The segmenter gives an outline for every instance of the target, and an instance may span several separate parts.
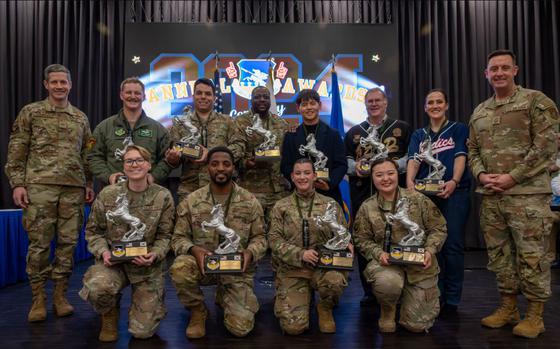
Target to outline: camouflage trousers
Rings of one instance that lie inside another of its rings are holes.
[[[147,268],[153,269],[146,275],[130,277],[122,265],[107,267],[100,262],[87,269],[83,279],[83,287],[79,293],[82,299],[89,302],[97,313],[104,314],[114,308],[119,306],[122,289],[131,284],[131,305],[129,311],[129,331],[135,338],[148,338],[153,336],[157,329],[161,320],[165,317],[166,311],[164,300],[164,291],[165,283],[162,263]]]
[[[309,328],[309,307],[313,290],[318,291],[321,302],[331,307],[338,303],[338,299],[342,294],[344,289],[348,284],[348,273],[334,270],[317,269],[308,277],[290,277],[277,275],[275,282],[276,284],[276,289],[274,311],[275,315],[279,320],[282,330],[288,334],[295,335],[302,333]]]
[[[496,274],[499,293],[507,294],[517,294],[521,292],[529,301],[544,302],[550,298],[551,292],[551,282],[549,244],[549,240],[554,218],[549,206],[550,194],[534,194],[532,195],[503,195],[483,196],[481,211],[481,226],[486,243],[489,261],[488,269]]]
[[[382,266],[376,261],[372,259],[365,269],[364,274],[368,283],[372,284],[372,289],[379,303],[383,305],[396,305],[401,300],[399,323],[408,328],[424,331],[432,327],[440,309],[439,302],[439,290],[437,285],[438,281],[437,276],[431,276],[415,283],[411,283],[404,268],[396,265]]]
[[[254,273],[245,273],[238,275],[202,275],[194,257],[190,255],[181,255],[176,257],[174,262],[170,269],[170,275],[177,291],[178,298],[185,307],[190,308],[194,307],[204,302],[204,296],[199,285],[210,285],[217,284],[218,286],[216,298],[224,311],[224,324],[229,332],[238,337],[246,336],[254,327],[254,319],[259,307],[257,298],[253,291],[254,283],[253,279]]]
[[[78,187],[55,185],[29,184],[27,188],[29,203],[28,208],[24,209],[22,223],[28,234],[29,242],[26,270],[29,277],[30,283],[45,283],[50,276],[54,280],[58,279],[69,278],[72,272],[74,251],[83,222],[83,208],[85,197],[84,188]],[[51,266],[49,259],[51,244],[56,235],[56,244],[55,257]]]
[[[285,197],[291,192],[283,191],[276,193],[264,193],[252,192],[259,202],[264,211],[265,227],[265,231],[267,235],[270,224],[270,214],[273,207],[277,201]]]

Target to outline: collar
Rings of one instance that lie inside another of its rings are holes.
[[[516,86],[512,95],[511,95],[507,98],[503,100],[499,101],[496,100],[496,94],[494,94],[491,100],[491,108],[495,108],[503,105],[515,102],[515,100],[518,94],[521,90],[522,88],[520,85],[516,85]]]
[[[77,115],[77,111],[76,110],[71,104],[68,100],[68,102],[67,106],[63,108],[57,107],[50,104],[47,96],[43,101],[44,106],[46,111],[55,112],[61,112],[66,113],[72,115]]]
[[[115,124],[117,124],[121,126],[127,127],[130,125],[129,124],[124,114],[124,110],[122,107],[117,114],[117,116],[115,119]],[[144,110],[142,108],[142,112],[139,119],[138,120],[135,125],[135,128],[137,128],[142,125],[143,125],[147,117]]]

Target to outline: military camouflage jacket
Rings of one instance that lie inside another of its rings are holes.
[[[88,154],[88,159],[91,171],[94,177],[107,184],[111,174],[123,171],[123,161],[115,159],[115,149],[124,149],[123,140],[130,135],[134,144],[141,146],[150,151],[152,168],[151,173],[156,181],[161,183],[166,179],[172,168],[165,160],[165,153],[170,145],[170,140],[168,132],[166,128],[158,122],[150,118],[142,110],[142,115],[136,123],[133,130],[131,129],[121,109],[118,114],[111,116],[100,123],[95,129],[93,135],[95,142],[91,150]]]
[[[209,228],[208,232],[203,231],[201,225],[204,221],[211,222],[211,212],[214,205],[209,184],[186,196],[188,197],[177,206],[177,218],[171,246],[177,255],[188,254],[191,247],[196,245],[213,252],[223,240],[218,232],[214,229]],[[264,220],[263,211],[258,201],[252,193],[234,184],[234,191],[231,198],[227,215],[224,220],[224,224],[235,231],[240,237],[240,249],[246,249],[252,252],[254,263],[263,257],[267,248],[267,244],[264,234]]]
[[[245,169],[245,160],[253,158],[255,149],[264,142],[265,138],[255,132],[250,136],[247,135],[246,128],[252,125],[254,114],[253,112],[247,112],[238,116],[234,120],[234,132],[230,141],[229,147],[233,150],[235,154],[242,157],[235,159],[239,161],[240,182],[238,183],[243,187],[254,193],[275,193],[284,191],[286,182],[280,171],[280,161],[274,162],[257,162],[256,167],[249,169]],[[269,113],[269,115],[264,123],[264,128],[271,131],[276,137],[276,145],[281,148],[283,141],[284,135],[288,127],[288,123],[277,115]]]
[[[88,243],[88,250],[97,258],[102,258],[103,252],[108,251],[111,242],[120,240],[130,228],[128,224],[120,222],[118,218],[114,219],[116,223],[109,221],[106,216],[106,212],[115,210],[118,206],[115,202],[119,194],[126,192],[129,203],[128,207],[130,215],[139,218],[146,226],[144,238],[148,245],[148,251],[156,253],[158,262],[164,260],[170,246],[174,222],[174,203],[171,193],[166,189],[156,184],[150,185],[144,192],[138,193],[128,190],[128,180],[105,187],[99,194],[93,204],[86,228],[86,239]],[[143,267],[137,267],[131,263],[127,263],[131,269]]]
[[[307,249],[315,249],[332,238],[333,234],[326,226],[321,226],[315,223],[313,218],[325,214],[328,203],[332,201],[336,202],[331,198],[315,192],[311,197],[304,198],[295,192],[288,196],[278,201],[273,208],[271,214],[269,237],[269,243],[272,253],[272,262],[276,272],[280,275],[296,275],[303,274],[313,266],[303,264],[302,257],[305,250],[303,238],[302,226],[303,218],[300,216],[296,199],[296,195],[299,202],[302,216],[308,220],[309,228],[309,245]],[[340,224],[347,225],[341,209],[337,203],[337,217]],[[309,211],[312,203],[311,212]]]
[[[8,148],[8,153],[5,171],[12,188],[20,186],[24,187],[28,184],[48,184],[84,187],[91,179],[86,159],[87,147],[91,137],[91,133],[88,118],[84,113],[69,103],[66,108],[53,107],[46,98],[45,100],[26,105],[20,112],[13,125]]]
[[[206,123],[202,124],[195,112],[192,118],[193,125],[196,126],[201,134],[201,138],[199,143],[209,150],[214,147],[219,146],[227,146],[232,135],[233,131],[233,124],[232,120],[229,116],[212,111]],[[181,183],[179,189],[180,194],[190,193],[209,183],[209,179],[207,171],[207,166],[204,164],[196,164],[183,157]],[[188,136],[187,130],[184,126],[174,124],[169,131],[173,142],[178,142],[183,137]]]
[[[546,168],[555,161],[557,148],[556,135],[558,128],[559,117],[557,108],[553,101],[538,91],[523,88],[518,86],[514,94],[506,100],[498,102],[493,97],[480,104],[474,111],[469,122],[470,132],[468,146],[469,150],[468,159],[473,174],[476,179],[482,173],[510,174],[517,184],[502,194],[524,194],[551,193],[550,177]],[[479,185],[477,192],[485,194],[493,194]]]
[[[441,248],[446,240],[447,234],[446,222],[439,210],[429,198],[418,192],[413,192],[403,189],[399,189],[399,197],[409,199],[409,218],[423,229],[426,235],[424,246],[430,253],[432,258],[432,266],[426,270],[418,266],[405,266],[409,282],[416,282],[435,275],[439,272],[436,254]],[[368,261],[373,260],[378,262],[383,250],[386,220],[384,215],[392,209],[392,202],[385,201],[380,195],[374,195],[365,201],[359,209],[355,219],[354,228],[354,241],[358,250]],[[408,230],[399,222],[394,222],[392,226],[392,244],[397,244],[402,238],[408,234]]]

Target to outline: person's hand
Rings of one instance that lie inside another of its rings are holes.
[[[154,262],[156,259],[156,253],[152,252],[147,253],[147,254],[135,257],[132,261],[133,264],[140,266],[151,266]]]
[[[104,251],[102,254],[103,262],[104,266],[109,267],[110,267],[114,264],[110,261],[111,256],[111,252],[109,251]]]
[[[348,245],[348,249],[352,254],[353,255],[354,255],[354,251],[355,251],[354,247],[352,243],[349,243]]]
[[[205,275],[204,268],[204,260],[205,256],[210,255],[213,253],[209,251],[204,248],[197,246],[193,246],[190,250],[190,254],[194,257],[200,270],[202,275]]]
[[[192,160],[192,162],[198,164],[202,164],[206,163],[208,153],[208,149],[205,147],[201,145],[200,146],[202,150],[201,158],[197,160]]]
[[[121,172],[117,172],[112,174],[109,176],[109,184],[115,184],[120,176],[124,176],[125,174]]]
[[[322,179],[318,179],[320,180],[316,180],[314,184],[315,188],[318,189],[325,191],[328,191],[330,188],[328,182]]]
[[[179,166],[181,159],[181,155],[182,155],[181,151],[170,148],[165,153],[165,159],[167,163],[174,167],[175,167]]]
[[[254,157],[250,158],[252,159],[247,159],[245,162],[245,168],[247,169],[251,169],[255,167],[256,166],[256,162]]]
[[[155,180],[152,174],[150,173],[148,173],[146,178],[147,180],[148,185],[152,185],[155,181]]]
[[[92,187],[86,186],[85,191],[85,202],[89,204],[90,204],[94,201],[95,197],[95,193]]]
[[[449,198],[456,188],[458,184],[455,181],[451,180],[452,181],[448,181],[441,185],[442,190],[444,191],[438,193],[437,196],[441,198],[445,199]]]
[[[432,264],[432,256],[430,252],[426,251],[425,250],[424,265],[423,269],[429,269]]]
[[[415,184],[413,180],[407,180],[406,185],[408,191],[412,191],[411,192],[416,190],[415,188]]]
[[[319,255],[317,251],[313,250],[305,250],[303,254],[302,259],[303,261],[312,265],[315,266],[319,259]]]
[[[243,257],[243,265],[242,272],[246,272],[247,269],[250,265],[253,259],[253,256],[251,251],[246,249],[242,251]]]
[[[23,208],[27,208],[29,203],[29,201],[27,191],[25,187],[24,187],[18,186],[20,187],[15,187],[13,190],[13,200],[16,206]]]
[[[380,264],[384,266],[386,266],[390,265],[389,258],[390,257],[388,253],[386,252],[384,252],[380,255],[379,260]]]

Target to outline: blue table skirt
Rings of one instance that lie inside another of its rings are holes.
[[[26,265],[26,258],[28,246],[28,236],[22,225],[22,210],[0,210],[0,288],[8,285],[27,280],[27,275],[25,271]],[[86,205],[85,209],[84,222],[74,254],[74,261],[79,262],[93,257],[87,250],[87,243],[85,240],[85,224],[89,215],[90,207]],[[51,247],[51,259],[53,256],[55,242],[53,241]]]

